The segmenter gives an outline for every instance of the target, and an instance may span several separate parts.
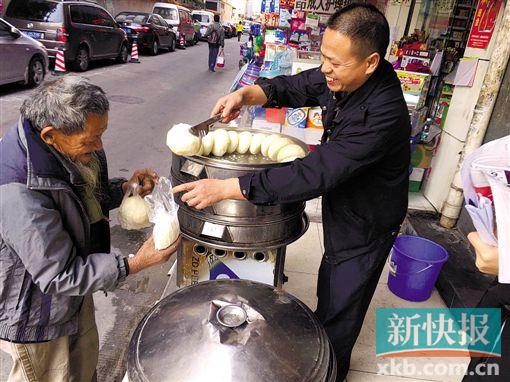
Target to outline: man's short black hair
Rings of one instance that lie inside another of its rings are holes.
[[[353,3],[339,10],[331,16],[328,22],[328,28],[336,31],[350,38],[354,48],[354,53],[360,58],[364,58],[377,51],[383,59],[385,56],[389,42],[389,26],[384,14],[373,5],[360,3]]]
[[[216,14],[215,16],[214,14],[214,20],[215,22],[219,22],[220,20],[220,16]]]

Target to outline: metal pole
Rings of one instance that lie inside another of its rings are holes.
[[[510,1],[507,1],[495,45],[488,68],[483,81],[482,87],[477,100],[466,139],[448,195],[441,212],[440,226],[447,228],[453,228],[456,224],[464,202],[460,171],[465,157],[480,147],[483,141],[498,94],[501,83],[506,69],[508,65],[510,53]]]
[[[411,24],[414,13],[414,9],[416,4],[416,0],[412,0],[410,6],[408,15],[405,28],[404,31],[404,36],[408,36],[409,32],[410,24]]]

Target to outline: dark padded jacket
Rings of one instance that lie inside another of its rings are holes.
[[[271,79],[260,79],[256,82],[262,87],[268,99],[267,107],[288,107],[321,106],[325,131],[321,142],[310,155],[287,166],[240,177],[241,192],[253,203],[279,203],[308,200],[322,195],[322,210],[326,261],[334,263],[370,252],[388,235],[395,235],[406,215],[408,199],[408,183],[410,156],[410,125],[408,111],[396,73],[387,61],[382,61],[374,73],[360,88],[349,94],[335,94],[328,89],[324,75],[319,68],[305,71],[293,76],[282,76]]]

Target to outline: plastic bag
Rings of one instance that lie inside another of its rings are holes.
[[[146,196],[145,199],[149,206],[149,218],[150,222],[154,223],[153,236],[156,250],[161,250],[167,248],[179,238],[180,231],[177,212],[179,207],[175,202],[173,196],[171,183],[169,179],[164,177],[160,177],[151,195]]]
[[[225,60],[224,51],[225,50],[221,49],[217,57],[216,64],[217,67],[219,68],[223,68],[225,65]]]
[[[122,228],[129,230],[138,230],[149,227],[150,223],[148,215],[149,211],[148,205],[144,200],[137,192],[138,184],[134,183],[125,195],[119,208],[119,219]]]

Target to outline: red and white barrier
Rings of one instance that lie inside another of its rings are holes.
[[[65,74],[66,72],[66,68],[64,54],[63,50],[59,49],[56,53],[55,66],[54,70],[54,74],[57,75]]]
[[[138,54],[137,44],[135,40],[132,45],[131,54],[130,64],[131,63],[140,63],[140,62]]]

